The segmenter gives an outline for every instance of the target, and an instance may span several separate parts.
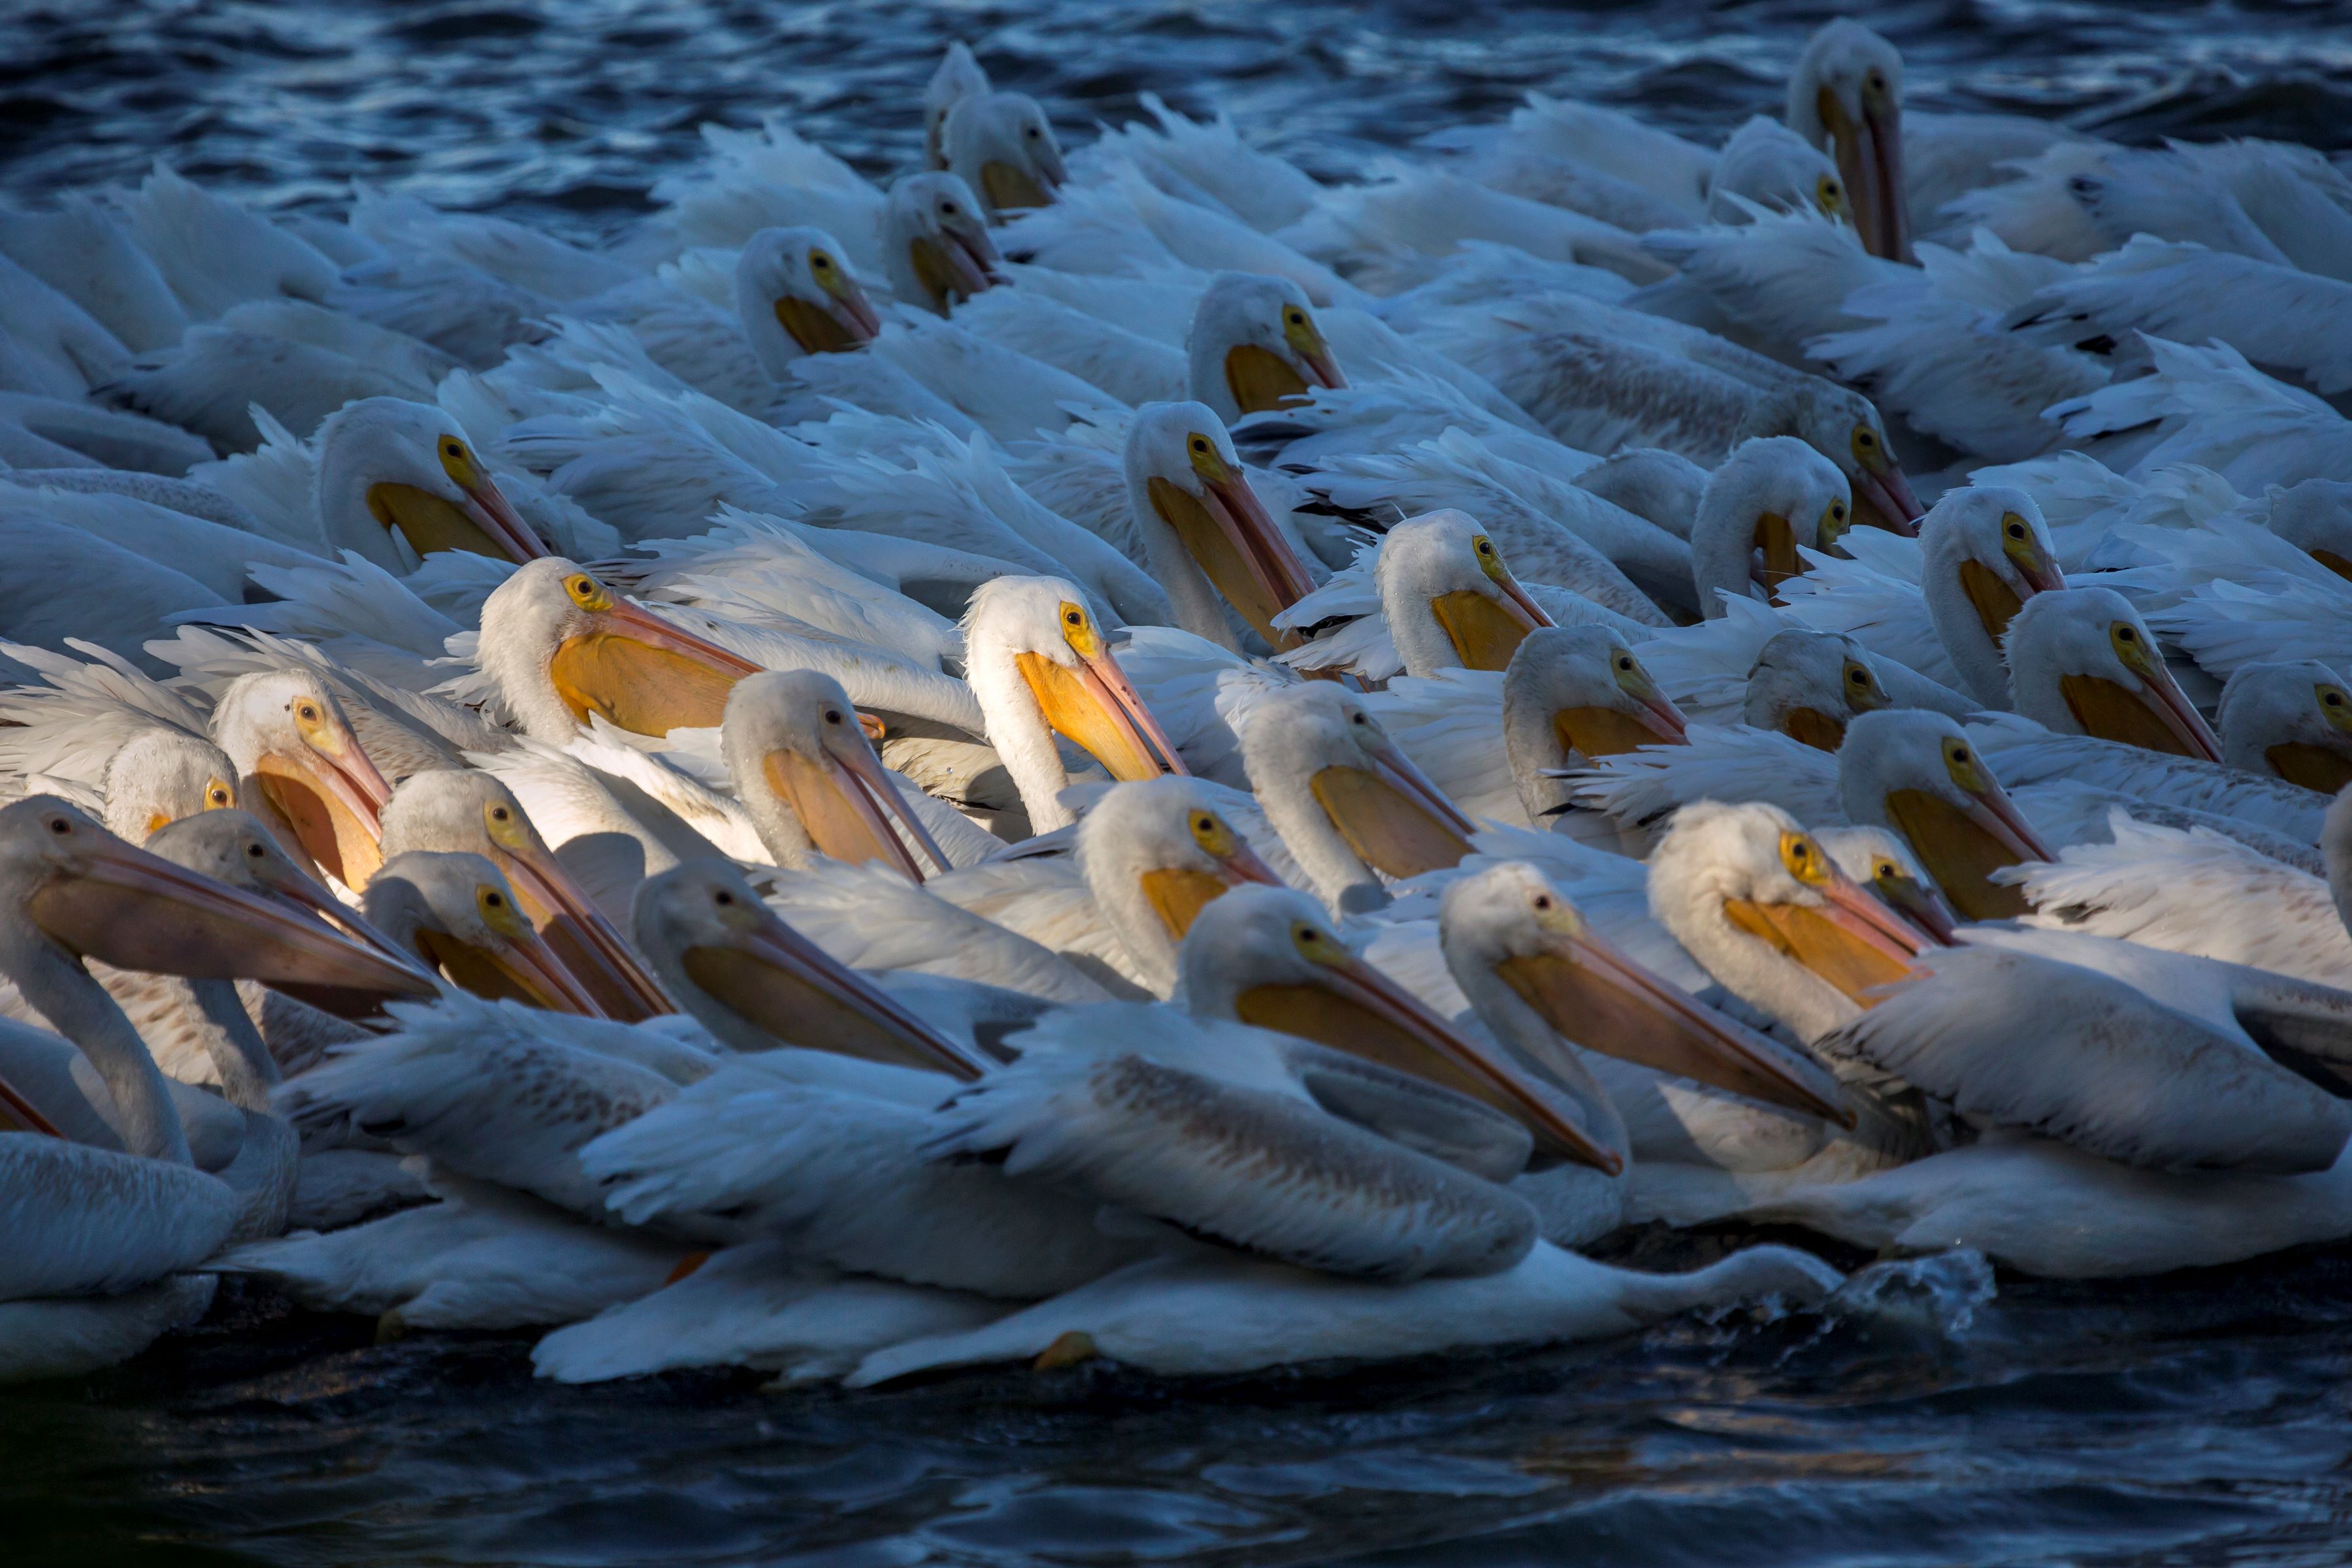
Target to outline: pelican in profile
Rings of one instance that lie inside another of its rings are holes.
[[[2250,773],[2269,774],[2316,792],[2335,796],[2352,780],[2352,692],[2335,670],[2316,659],[2242,664],[2224,685],[2217,711],[2224,763]]]
[[[370,397],[349,403],[320,425],[313,492],[320,534],[330,552],[353,551],[397,576],[414,573],[426,554],[453,550],[522,563],[551,553],[508,499],[456,421],[438,407],[392,397]]]
[[[299,847],[319,868],[350,889],[362,888],[381,860],[381,813],[391,798],[391,785],[357,737],[336,692],[319,672],[306,668],[278,668],[237,676],[223,691],[211,717],[213,737],[237,771],[236,798],[289,847]]]
[[[1038,832],[1066,826],[1074,818],[1058,798],[1070,780],[1053,737],[1065,736],[1093,756],[1116,781],[1189,772],[1171,739],[1125,674],[1077,586],[1062,578],[1003,577],[983,584],[973,593],[964,621],[967,679],[981,707],[988,734]]]
[[[2026,491],[2005,486],[1972,486],[1948,490],[1920,521],[1920,591],[1935,632],[1965,689],[1990,708],[2010,706],[2010,679],[2002,650],[2011,625],[2025,603],[2038,594],[2067,587],[2040,508]]]
[[[1179,626],[1239,652],[1232,623],[1234,616],[1270,649],[1297,645],[1297,634],[1276,629],[1274,618],[1314,589],[1314,582],[1291,540],[1278,527],[1250,485],[1223,419],[1202,402],[1150,403],[1137,409],[1128,426],[1123,459],[1129,505],[1153,574],[1166,590]]]
[[[934,172],[906,176],[892,184],[880,218],[885,267],[894,299],[946,317],[956,304],[974,297],[996,284],[1000,258],[987,231],[985,211],[966,183],[952,173]]]
[[[361,906],[367,922],[426,969],[471,994],[592,1017],[606,1016],[596,999],[563,965],[534,930],[505,876],[485,856],[457,851],[405,850],[390,856],[370,882]]]
[[[1051,205],[1056,189],[1067,181],[1061,148],[1040,104],[1024,93],[982,90],[962,95],[946,112],[940,130],[940,144],[947,168],[984,198],[987,221],[999,224],[1024,211]]]
[[[781,866],[805,868],[818,854],[847,864],[877,861],[892,866],[915,881],[949,870],[952,863],[886,773],[840,683],[819,670],[760,671],[743,678],[730,690],[722,717],[720,745],[730,775],[763,845]]]
[[[1828,551],[1851,524],[1851,497],[1845,478],[1830,460],[1795,436],[1775,436],[1743,441],[1709,479],[1691,534],[1693,572],[1701,615],[1711,620],[1726,614],[1719,595],[1745,597],[1756,592],[1777,605],[1782,584],[1806,569],[1800,549]]]
[[[1475,826],[1386,734],[1362,698],[1326,681],[1270,689],[1248,710],[1242,736],[1243,762],[1263,811],[1321,898],[1337,909],[1359,900],[1385,901],[1381,877],[1403,878],[1454,866],[1470,851]]]
[[[1888,707],[1891,699],[1880,683],[1865,650],[1851,637],[1839,634],[1791,629],[1775,634],[1764,646],[1749,673],[1742,702],[1741,721],[1754,729],[1778,731],[1816,750],[1835,754],[1843,745],[1849,726],[1858,716]]]
[[[2165,666],[2161,649],[2138,614],[2121,595],[2103,587],[2078,587],[2038,594],[2015,615],[2003,645],[2018,712],[2055,733],[2088,736],[2211,763],[2221,762],[2221,743]]]
[[[1955,910],[1968,920],[1998,920],[2023,914],[2029,907],[2020,888],[1993,875],[2006,868],[2054,858],[2046,842],[2019,811],[1970,739],[1948,718],[1925,710],[1897,709],[1865,715],[1852,726],[1838,758],[1838,795],[1848,821],[1896,831]]]
[[[596,1000],[596,1014],[633,1022],[676,1010],[613,922],[551,849],[510,789],[494,775],[478,770],[436,769],[411,774],[394,790],[383,816],[382,847],[386,858],[415,851],[464,853],[488,859],[507,886],[507,898],[551,947],[562,967]]]
[[[0,1139],[0,1200],[11,1244],[0,1274],[0,1300],[9,1325],[0,1378],[72,1374],[133,1354],[165,1329],[203,1310],[211,1290],[170,1281],[210,1256],[236,1227],[244,1206],[235,1188],[194,1168],[188,1140],[154,1062],[136,1031],[83,962],[208,981],[244,978],[320,985],[383,997],[429,994],[425,978],[311,921],[127,845],[60,799],[36,795],[0,809],[1,972],[97,1068],[119,1113],[124,1149],[120,1153],[36,1131]]]
[[[1187,334],[1187,390],[1192,400],[1208,405],[1228,426],[1248,415],[1281,408],[1318,388],[1340,389],[1349,384],[1318,324],[1305,289],[1288,279],[1254,273],[1221,272],[1213,277],[1197,301]]]

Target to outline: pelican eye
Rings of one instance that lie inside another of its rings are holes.
[[[1836,180],[1824,174],[1817,179],[1814,198],[1818,208],[1826,216],[1834,217],[1842,214],[1844,205],[1842,191]]]
[[[721,907],[732,907],[736,901],[734,895],[730,891],[722,889],[714,894],[714,903]]]
[[[1874,864],[1873,876],[1874,880],[1885,881],[1900,880],[1904,874],[1895,862],[1890,859],[1882,859]]]
[[[2338,689],[2323,689],[2321,699],[2323,704],[2332,709],[2342,709],[2346,704],[2346,695]]]
[[[1548,910],[1552,908],[1552,900],[1549,895],[1538,894],[1532,901],[1535,910]]]
[[[502,895],[493,890],[483,893],[483,902],[490,909],[499,909],[504,907],[504,900]]]
[[[491,820],[498,822],[504,822],[509,819],[509,812],[503,806],[493,805],[490,809],[489,814]]]
[[[942,216],[951,217],[957,216],[958,210],[956,205],[951,201],[941,201],[938,210]]]
[[[2013,517],[2006,523],[2005,531],[2011,540],[2021,542],[2024,542],[2028,536],[2028,531],[2022,521]]]
[[[1304,312],[1294,310],[1286,312],[1286,325],[1295,328],[1304,328],[1307,324],[1307,319]]]
[[[69,821],[63,817],[53,817],[48,820],[49,830],[54,834],[60,836],[69,836],[73,830]]]
[[[1805,834],[1791,831],[1782,833],[1780,842],[1780,855],[1786,869],[1801,882],[1815,885],[1827,878],[1827,861],[1817,845]]]
[[[1042,133],[1036,126],[1031,126],[1025,129],[1024,134],[1031,140],[1037,140]]]
[[[810,253],[809,265],[813,270],[821,271],[830,268],[833,264],[831,259],[824,252],[816,251]]]
[[[246,852],[248,857],[258,859],[266,858],[266,851],[263,846],[257,841],[248,841],[246,847]]]
[[[229,806],[233,801],[232,794],[226,785],[215,782],[207,789],[206,797],[209,805],[213,808],[224,808]]]
[[[313,704],[304,703],[298,710],[298,717],[305,721],[315,722],[319,718],[319,710]]]
[[[1192,817],[1190,829],[1198,846],[1214,858],[1225,858],[1234,852],[1234,841],[1229,829],[1213,813],[1203,811]]]
[[[1211,445],[1204,437],[1196,435],[1191,440],[1192,450],[1196,454],[1206,455],[1211,449]]]
[[[838,710],[828,709],[824,715],[826,723],[837,725],[843,722],[842,715]]]

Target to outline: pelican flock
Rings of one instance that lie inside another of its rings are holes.
[[[250,211],[169,171],[0,221],[0,1382],[106,1367],[205,1313],[224,1276],[401,1331],[530,1329],[541,1375],[577,1383],[722,1364],[858,1387],[998,1362],[1213,1373],[1614,1335],[1692,1308],[1815,1306],[1843,1276],[1811,1251],[1758,1240],[1680,1274],[1602,1262],[1628,1227],[1755,1226],[1891,1256],[1969,1247],[2016,1271],[2073,1279],[2144,1275],[2352,1237],[2352,179],[2315,152],[2259,140],[2133,149],[2034,119],[1915,112],[1892,45],[1835,20],[1792,63],[1786,110],[1691,142],[1615,110],[1544,96],[1341,184],[1166,108],[1066,153],[1049,113],[954,47],[920,99],[924,166],[881,186],[781,121],[726,129],[605,248],[362,187],[340,222]]]

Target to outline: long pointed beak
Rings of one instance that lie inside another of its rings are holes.
[[[1278,887],[1286,886],[1246,843],[1238,843],[1232,854],[1218,858],[1214,873],[1186,867],[1154,868],[1140,872],[1138,879],[1141,890],[1172,940],[1181,942],[1200,911],[1228,891],[1246,882]]]
[[[354,736],[346,729],[334,737],[335,746],[331,751],[310,744],[309,751],[327,764],[317,773],[320,780],[352,811],[376,842],[381,843],[381,813],[391,798],[392,787]]]
[[[1439,786],[1390,741],[1385,740],[1373,750],[1377,777],[1467,841],[1477,829]]]
[[[1307,379],[1316,385],[1327,389],[1345,389],[1349,384],[1327,344],[1318,343],[1314,349],[1297,351],[1299,359],[1307,373]]]
[[[475,523],[517,563],[524,563],[551,554],[492,479],[485,474],[479,484],[460,485],[469,502],[468,510]]]
[[[1636,720],[1656,733],[1663,742],[1672,744],[1687,744],[1688,721],[1675,704],[1660,690],[1654,689],[1650,692],[1633,697],[1639,710],[1633,716]]]
[[[1507,599],[1528,622],[1530,630],[1549,627],[1555,625],[1546,611],[1538,604],[1510,572],[1505,570],[1496,580]]]
[[[429,999],[438,991],[413,964],[391,960],[291,910],[176,866],[168,860],[117,840],[92,846],[76,871],[52,879],[26,900],[26,912],[41,930],[73,952],[119,968],[201,979],[247,979],[366,997],[369,1005],[385,998]]]
[[[1890,461],[1885,474],[1881,476],[1863,467],[1850,478],[1856,500],[1871,507],[1877,515],[1879,527],[1901,535],[1916,536],[1916,520],[1925,513],[1900,465]]]
[[[1857,939],[1906,963],[1935,943],[1929,935],[1915,926],[1834,868],[1822,889],[1827,898],[1832,920]]]
[[[585,986],[602,1012],[629,1023],[677,1011],[624,938],[551,854],[529,844],[520,849],[503,842],[496,846],[495,860],[562,967]]]
[[[267,888],[268,894],[295,906],[371,948],[397,964],[413,964],[413,958],[387,935],[362,917],[360,911],[335,900],[325,889],[304,876],[270,883]]]
[[[1271,608],[1268,618],[1293,605],[1314,590],[1313,579],[1244,477],[1238,470],[1223,479],[1205,480],[1202,500],[1205,510],[1242,559],[1254,583]],[[1273,645],[1280,635],[1270,625],[1255,628]]]
[[[1149,763],[1150,754],[1142,748],[1145,739],[1159,752],[1161,771],[1179,775],[1190,774],[1177,749],[1124,672],[1114,655],[1107,647],[1093,657],[1082,659],[1080,677],[1108,719],[1125,732]]]
[[[1962,815],[2017,856],[2021,861],[2053,861],[2058,858],[2021,814],[2005,792],[1996,785],[1972,796],[1969,804],[1962,809]]]
[[[0,1131],[11,1130],[64,1140],[65,1134],[35,1106],[4,1079],[0,1079]]]
[[[1803,572],[1804,564],[1799,554],[1793,527],[1788,519],[1776,512],[1764,512],[1758,517],[1753,542],[1761,559],[1751,565],[1752,579],[1762,587],[1772,603],[1780,604],[1779,588],[1786,580]]]
[[[757,926],[725,947],[704,946],[687,949],[681,962],[694,983],[755,1026],[793,1046],[944,1073],[971,1082],[997,1064],[935,1030],[877,987],[768,912]]]
[[[1867,166],[1874,182],[1874,234],[1864,230],[1864,239],[1874,253],[1886,259],[1906,263],[1913,261],[1909,237],[1910,224],[1900,108],[1891,102],[1864,104],[1862,119],[1868,146]]]
[[[866,749],[827,748],[820,760],[784,749],[771,753],[761,764],[769,784],[786,800],[820,853],[848,863],[881,859],[890,863],[914,881],[922,882],[925,874],[892,826],[901,825],[940,872],[951,868],[944,855],[895,791],[878,762]]]
[[[1916,975],[1916,956],[1931,944],[1929,939],[1843,877],[1834,874],[1821,889],[1826,898],[1821,905],[1793,902],[1763,903],[1727,899],[1722,908],[1730,923],[1764,941],[1863,1006],[1872,1005],[1882,994],[1881,988]]]
[[[1901,917],[1932,937],[1939,944],[1948,946],[1956,942],[1957,925],[1951,912],[1940,896],[1907,875],[1874,877],[1869,885],[1871,891]]]
[[[2176,735],[2188,754],[2218,763],[2222,761],[2222,751],[2217,737],[2167,669],[2158,663],[2154,679],[2143,678],[2143,700],[2152,695],[2151,710],[2165,727]]]
[[[1591,1050],[1849,1126],[1854,1119],[1835,1077],[1812,1058],[1780,1046],[1698,1002],[1589,931],[1561,937],[1558,952],[1508,959],[1496,965],[1496,973],[1562,1037]]]
[[[545,1011],[601,1019],[611,1016],[535,931],[503,939],[500,947],[481,947],[430,930],[419,933],[420,945],[439,965],[450,983],[464,991],[493,1000],[519,1000]]]
[[[1538,1080],[1492,1046],[1475,1041],[1428,1009],[1395,983],[1360,959],[1323,966],[1323,982],[1335,995],[1418,1047],[1424,1053],[1419,1061],[1390,1060],[1388,1064],[1473,1096],[1501,1110],[1528,1127],[1549,1153],[1572,1158],[1613,1176],[1623,1171],[1623,1156],[1596,1141],[1563,1111]],[[1375,1055],[1344,1037],[1321,1042],[1356,1054]]]
[[[679,727],[713,727],[722,722],[727,695],[736,681],[760,667],[627,601],[618,601],[597,616],[587,630],[564,641],[550,658],[549,676],[562,700],[580,715],[597,713],[631,732],[657,736]]]

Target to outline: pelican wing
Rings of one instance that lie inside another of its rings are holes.
[[[1196,1027],[1180,1016],[1130,1006],[1064,1015],[1040,1026],[1020,1063],[962,1091],[943,1113],[954,1127],[933,1146],[940,1155],[1002,1155],[1006,1173],[1075,1187],[1098,1200],[1177,1225],[1194,1235],[1324,1271],[1399,1279],[1491,1272],[1518,1260],[1535,1238],[1533,1212],[1501,1187],[1328,1114],[1295,1091],[1235,1082],[1172,1064],[1138,1037]],[[1135,1047],[1088,1046],[1108,1037]]]
[[[1813,826],[1841,826],[1846,821],[1837,789],[1837,759],[1777,732],[1738,725],[1692,728],[1686,746],[1650,745],[1601,759],[1570,774],[1579,802],[1606,812],[1620,823],[1632,826],[1700,799],[1739,803],[1759,800],[1783,807],[1802,823]]]
[[[2038,1132],[2126,1163],[2166,1169],[2207,1166],[2288,1173],[2328,1168],[2352,1133],[2352,1110],[2192,1015],[2164,1005],[2122,980],[2022,952],[1966,947],[1933,955],[1931,977],[1905,984],[1819,1044],[1825,1055],[1865,1060],[1948,1102],[1963,1116]]]

